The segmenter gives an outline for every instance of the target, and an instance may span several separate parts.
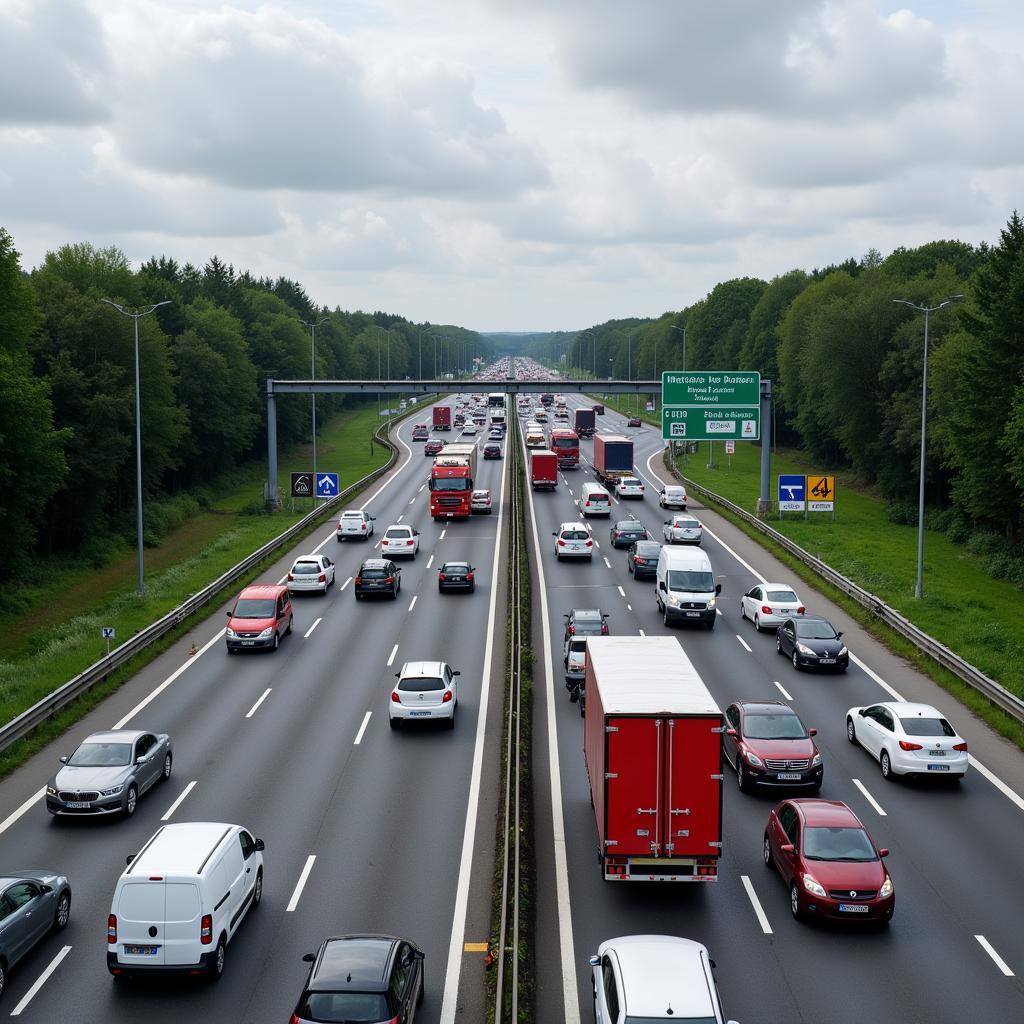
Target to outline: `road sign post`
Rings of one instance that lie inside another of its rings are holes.
[[[663,440],[709,441],[738,439],[755,440],[760,439],[760,373],[745,371],[669,371],[662,374],[662,404]]]
[[[101,634],[106,643],[106,648],[107,654],[109,657],[111,646],[111,640],[116,637],[116,631],[114,627],[101,627]]]

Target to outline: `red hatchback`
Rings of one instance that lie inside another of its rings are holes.
[[[895,901],[893,883],[883,863],[889,850],[877,847],[854,812],[841,801],[804,798],[783,801],[771,811],[763,839],[763,857],[767,867],[776,867],[789,887],[791,912],[796,919],[807,916],[886,923],[892,918]]]
[[[266,649],[277,650],[282,635],[291,634],[293,626],[292,605],[287,587],[273,584],[257,584],[245,588],[237,598],[232,610],[227,613],[226,645],[229,655],[247,649]]]

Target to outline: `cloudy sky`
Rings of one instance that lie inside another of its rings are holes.
[[[992,240],[1024,195],[1024,4],[1017,0],[919,0],[906,8],[873,0],[285,0],[274,3],[131,0],[0,0],[0,218],[31,267],[50,249],[72,240],[119,246],[136,262],[160,253],[201,264],[212,254],[259,274],[294,277],[319,302],[489,330],[573,329],[619,316],[656,315],[699,299],[718,281],[743,274],[763,277],[940,238]]]

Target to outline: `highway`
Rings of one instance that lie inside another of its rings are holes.
[[[535,671],[534,765],[538,828],[537,1020],[576,1022],[593,1020],[588,958],[607,937],[652,932],[686,936],[708,945],[727,1015],[743,1024],[987,1020],[1024,1020],[1024,938],[1020,926],[1024,889],[1019,852],[1024,846],[1024,774],[1019,753],[960,708],[949,695],[894,656],[736,528],[698,504],[690,504],[705,526],[704,544],[722,587],[717,627],[665,627],[655,606],[653,581],[635,582],[627,571],[625,551],[609,547],[609,524],[634,513],[659,540],[665,515],[656,503],[662,444],[656,428],[631,429],[610,408],[597,429],[635,437],[636,468],[647,482],[646,500],[614,503],[611,520],[590,519],[599,547],[591,563],[555,562],[551,534],[560,522],[579,518],[571,502],[593,473],[587,464],[561,474],[556,492],[536,492],[526,501],[536,523],[534,578],[543,582],[546,620],[536,615],[534,646],[545,658]],[[802,924],[791,919],[785,886],[762,862],[761,840],[768,813],[780,794],[741,794],[730,766],[724,765],[724,846],[719,879],[714,885],[604,883],[597,863],[597,836],[582,753],[582,718],[565,690],[561,658],[564,613],[573,607],[601,607],[614,634],[676,635],[722,708],[738,698],[784,698],[817,733],[826,771],[821,796],[843,800],[855,810],[880,846],[888,846],[897,902],[893,922],[881,931]],[[883,780],[875,760],[845,740],[846,708],[893,698],[893,690],[903,698],[931,702],[945,710],[984,766],[1003,771],[1016,803],[975,769],[957,789]],[[739,597],[761,578],[793,581],[809,610],[830,616],[859,660],[842,676],[798,672],[775,652],[774,637],[739,618]],[[581,441],[581,455],[592,458],[592,441]]]
[[[307,971],[300,957],[330,935],[373,930],[410,937],[425,950],[426,1001],[416,1021],[439,1021],[446,977],[452,1013],[461,965],[447,962],[451,946],[460,952],[467,902],[474,913],[466,938],[486,941],[489,909],[486,898],[470,901],[464,849],[468,813],[473,839],[478,811],[485,822],[481,842],[494,840],[487,776],[499,762],[489,743],[500,734],[501,682],[504,660],[504,461],[481,461],[477,485],[492,488],[494,513],[464,522],[435,524],[430,517],[423,445],[410,442],[412,425],[431,418],[427,407],[401,423],[398,468],[355,503],[376,515],[374,542],[398,520],[421,530],[421,549],[415,561],[403,561],[400,599],[355,601],[350,581],[362,559],[376,554],[373,543],[335,542],[333,519],[263,572],[262,582],[282,581],[296,555],[321,550],[337,562],[337,583],[328,596],[295,596],[294,631],[275,653],[228,656],[222,639],[226,602],[57,742],[50,744],[0,785],[0,860],[8,867],[48,867],[68,874],[74,894],[70,927],[40,944],[11,974],[1,1011],[45,1023],[212,1021],[288,1021]],[[266,842],[264,897],[228,947],[224,978],[215,987],[193,981],[116,984],[106,969],[104,931],[113,888],[129,854],[137,851],[163,821],[215,820],[242,824]],[[88,733],[116,724],[171,733],[175,756],[173,777],[144,795],[132,820],[51,820],[38,796],[61,753],[69,753]],[[443,659],[460,670],[458,719],[453,733],[435,728],[389,730],[389,690],[404,660]],[[437,594],[436,569],[444,558],[468,558],[478,569],[476,594]],[[65,946],[71,947],[41,986],[37,982]],[[491,868],[487,849],[477,845],[487,884]],[[497,697],[481,718],[483,698],[492,688]],[[481,997],[476,974],[469,1003]],[[187,657],[191,638],[201,653]]]

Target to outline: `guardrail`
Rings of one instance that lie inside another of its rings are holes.
[[[939,664],[953,673],[1017,721],[1024,722],[1024,701],[922,630],[882,600],[853,582],[776,530],[741,507],[684,476],[676,470],[675,474],[689,489],[722,506],[782,547],[834,586],[866,608],[876,617],[913,644]]]
[[[213,601],[229,586],[266,558],[287,545],[332,508],[389,471],[398,459],[398,448],[387,435],[390,425],[403,417],[396,417],[378,425],[373,438],[390,449],[391,454],[386,464],[361,478],[323,503],[300,520],[229,569],[216,580],[123,643],[0,728],[0,752],[22,738],[76,698],[104,680],[138,653],[167,634],[199,610]],[[417,411],[414,407],[404,415],[412,415]]]

